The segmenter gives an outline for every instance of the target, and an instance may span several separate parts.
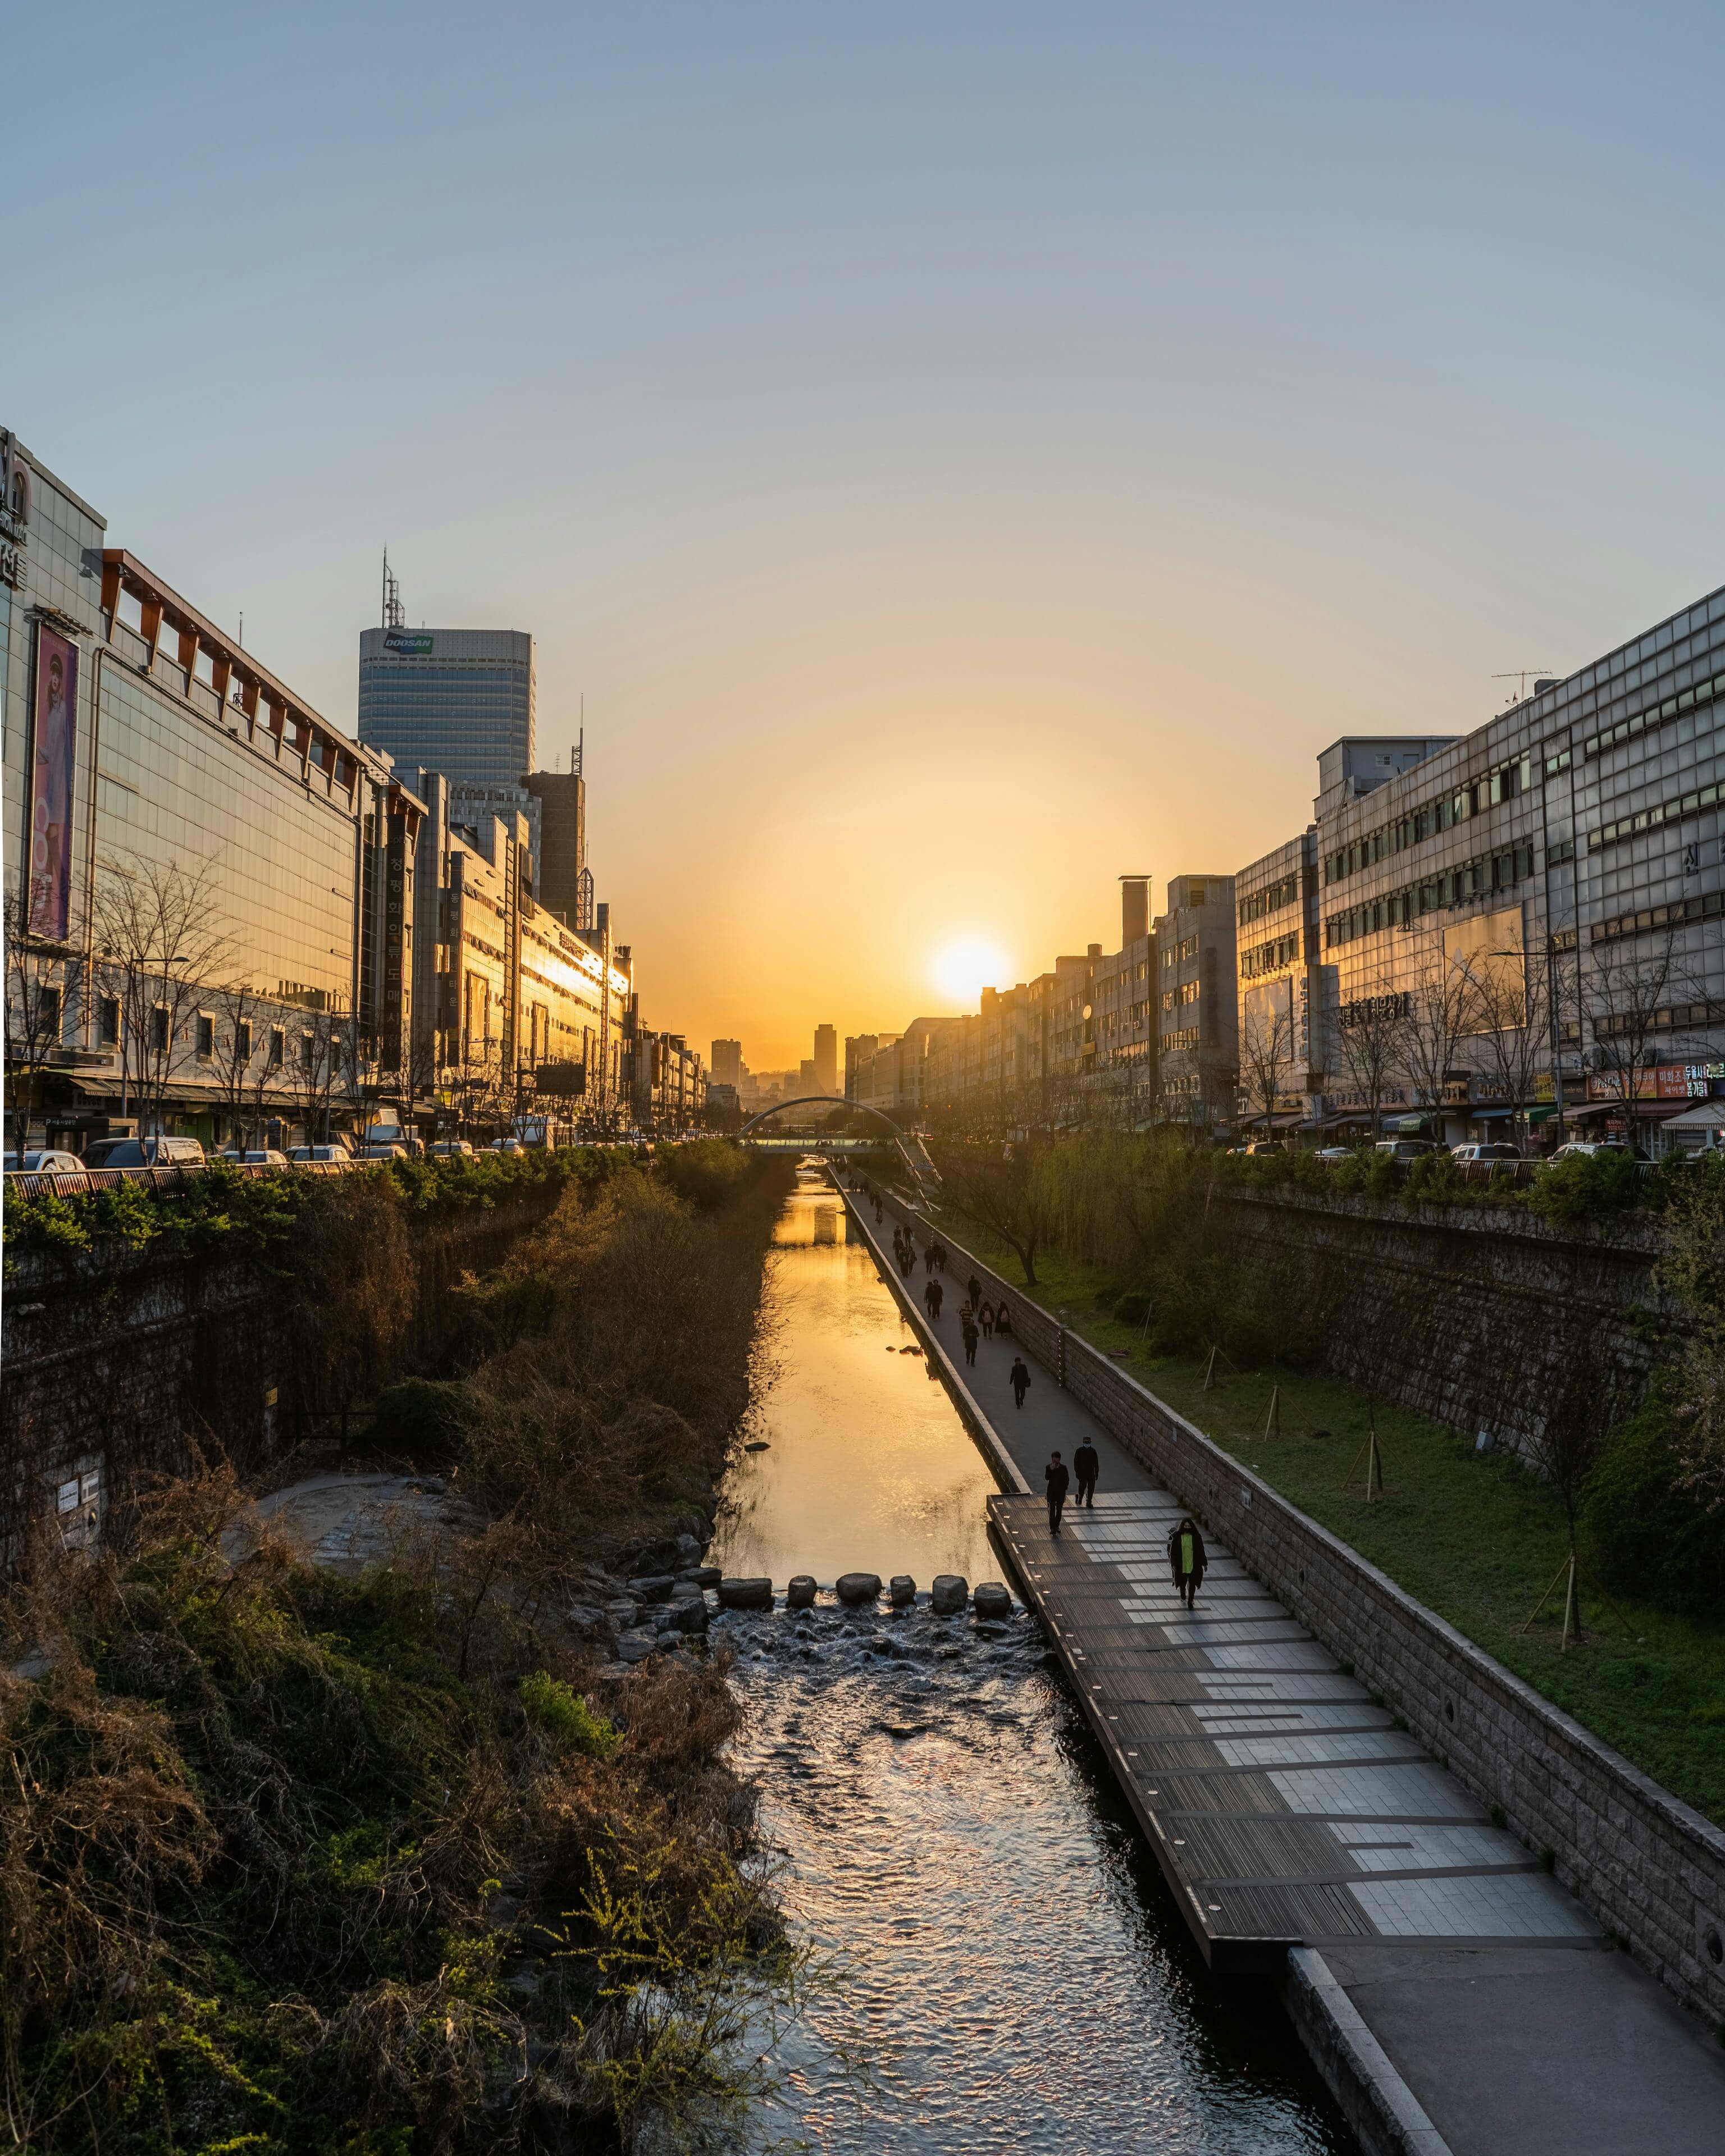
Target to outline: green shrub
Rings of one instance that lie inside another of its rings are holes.
[[[733,1195],[750,1173],[752,1157],[747,1149],[723,1137],[712,1137],[656,1149],[654,1159],[654,1172],[675,1194],[701,1213],[716,1211]]]
[[[1095,1306],[1099,1314],[1106,1316],[1115,1310],[1120,1299],[1120,1290],[1105,1287],[1097,1291],[1095,1297]]]
[[[519,1688],[523,1708],[530,1722],[589,1758],[603,1760],[613,1755],[622,1741],[619,1734],[608,1721],[593,1712],[584,1699],[568,1685],[539,1670],[521,1679]]]
[[[1600,1216],[1635,1206],[1642,1199],[1644,1178],[1639,1163],[1625,1152],[1609,1152],[1591,1156],[1576,1155],[1549,1163],[1536,1178],[1528,1201],[1531,1209],[1543,1217],[1563,1223]]]
[[[1680,1481],[1681,1467],[1669,1409],[1656,1398],[1614,1433],[1589,1485],[1582,1518],[1591,1567],[1605,1584],[1681,1613],[1717,1617],[1725,1603],[1725,1507],[1712,1512]]]
[[[1145,1293],[1131,1291],[1117,1296],[1113,1304],[1112,1315],[1120,1322],[1129,1325],[1142,1325],[1148,1314],[1152,1299]]]

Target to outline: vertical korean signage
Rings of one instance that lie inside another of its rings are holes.
[[[28,931],[50,941],[65,942],[70,933],[73,805],[79,652],[77,646],[44,624],[39,624],[30,770]]]

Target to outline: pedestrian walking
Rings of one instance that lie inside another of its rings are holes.
[[[994,1312],[992,1306],[985,1301],[981,1304],[978,1317],[981,1330],[985,1337],[992,1337],[994,1322]]]
[[[931,1277],[927,1285],[924,1298],[929,1317],[932,1321],[938,1321],[943,1296],[943,1291],[938,1278]]]
[[[998,1304],[994,1316],[994,1329],[1002,1337],[1011,1337],[1013,1331],[1010,1310],[1004,1296]]]
[[[923,1253],[923,1262],[926,1269],[932,1276],[935,1269],[935,1256],[936,1245],[932,1241],[925,1246]]]
[[[1168,1548],[1173,1582],[1187,1609],[1195,1608],[1195,1596],[1207,1568],[1207,1556],[1202,1536],[1194,1521],[1188,1515],[1181,1519],[1168,1536]]]
[[[1070,1475],[1059,1451],[1055,1450],[1052,1455],[1045,1470],[1045,1480],[1050,1533],[1057,1539],[1061,1534],[1061,1516],[1070,1483]]]
[[[1009,1374],[1009,1380],[1014,1396],[1016,1408],[1022,1409],[1025,1396],[1031,1382],[1029,1371],[1022,1357],[1016,1357]]]
[[[1077,1507],[1094,1509],[1094,1495],[1100,1465],[1099,1454],[1087,1438],[1076,1450],[1072,1465],[1076,1485],[1075,1503]]]
[[[973,1310],[978,1308],[981,1302],[981,1285],[978,1277],[973,1273],[967,1283],[968,1297]]]
[[[947,1254],[944,1245],[937,1240],[932,1246],[931,1252],[932,1260],[936,1268],[943,1273],[946,1266]]]
[[[978,1339],[978,1331],[973,1319],[966,1317],[962,1327],[962,1335],[967,1365],[974,1366]]]
[[[878,1199],[874,1204],[874,1214],[876,1224],[881,1224],[883,1220],[883,1208]]]

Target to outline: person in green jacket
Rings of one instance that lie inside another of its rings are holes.
[[[1202,1537],[1195,1522],[1188,1515],[1181,1519],[1168,1536],[1168,1550],[1173,1582],[1188,1609],[1195,1608],[1195,1596],[1207,1567],[1207,1557]]]

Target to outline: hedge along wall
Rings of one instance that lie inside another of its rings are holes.
[[[1725,2022],[1725,1835],[1547,1701],[1235,1460],[1138,1382],[913,1210],[888,1198],[891,1209],[926,1237],[937,1233],[952,1252],[952,1273],[977,1272],[991,1299],[1008,1302],[1016,1337],[1111,1434],[1336,1656],[1394,1702],[1420,1741],[1486,1805],[1498,1804],[1525,1845],[1554,1852],[1556,1873],[1675,1994],[1715,2022]]]
[[[1230,1192],[1225,1201],[1232,1262],[1271,1283],[1281,1304],[1312,1330],[1328,1368],[1453,1427],[1518,1445],[1536,1432],[1540,1403],[1558,1395],[1557,1380],[1588,1350],[1603,1352],[1637,1393],[1651,1374],[1652,1349],[1640,1318],[1653,1301],[1650,1275],[1659,1250],[1656,1227],[1645,1215],[1625,1214],[1599,1222],[1551,1222],[1520,1207],[1430,1207],[1414,1209],[1366,1198],[1276,1190]]]

